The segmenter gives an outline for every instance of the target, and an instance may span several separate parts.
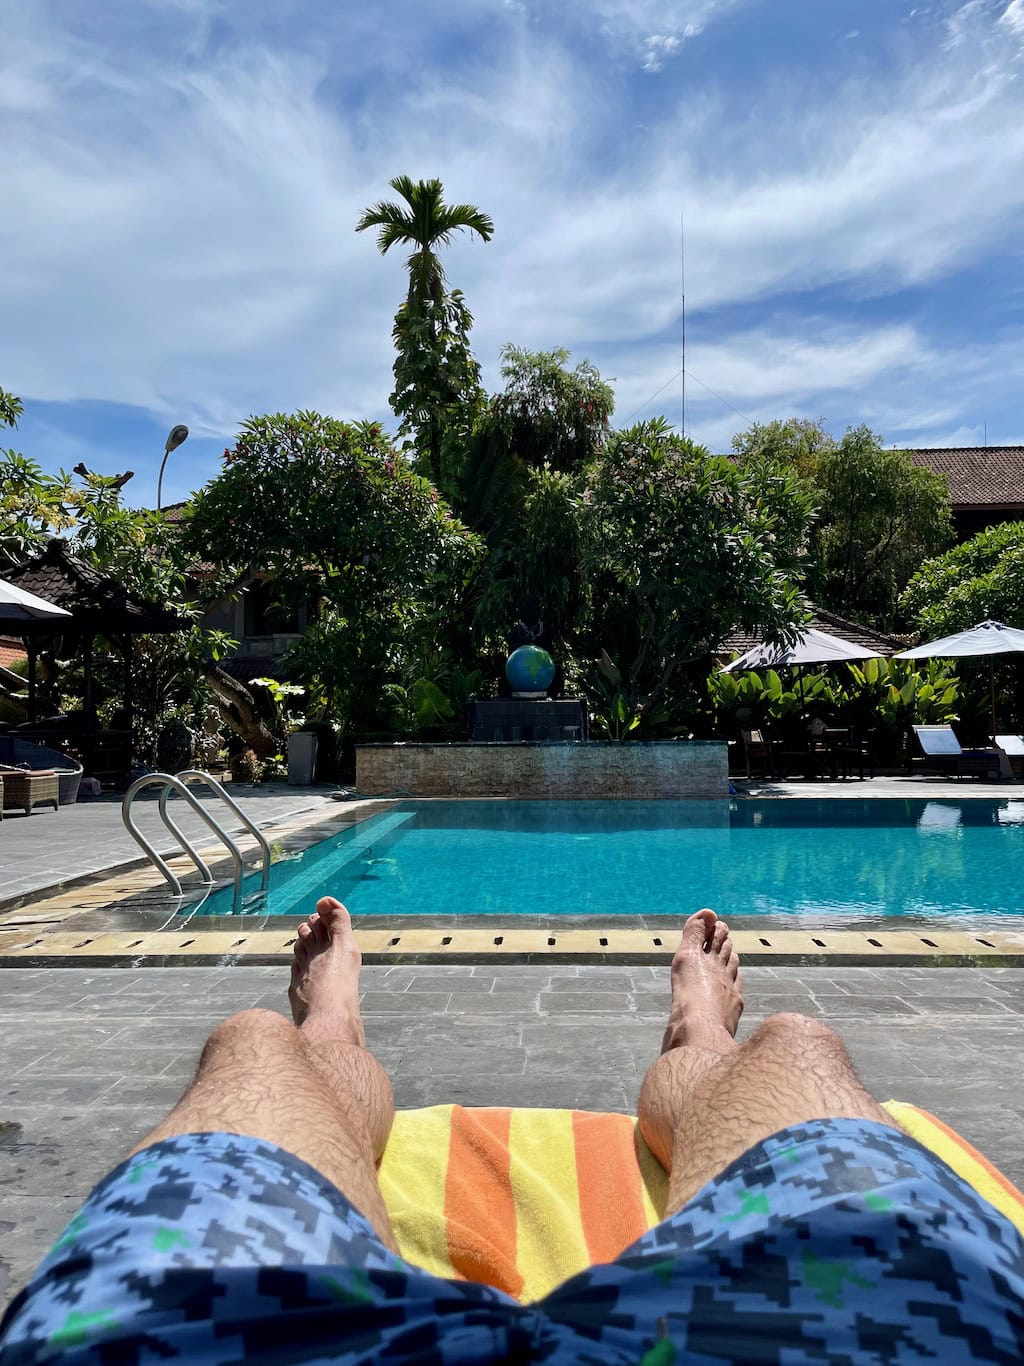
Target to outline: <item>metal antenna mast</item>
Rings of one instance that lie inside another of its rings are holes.
[[[680,221],[681,255],[681,301],[682,307],[681,330],[681,356],[682,362],[681,385],[681,433],[685,439],[686,431],[686,325],[685,302],[685,246],[684,215],[681,210]]]

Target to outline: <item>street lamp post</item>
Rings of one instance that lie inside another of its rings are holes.
[[[161,510],[162,488],[162,482],[164,471],[169,454],[183,443],[189,435],[189,428],[181,423],[173,427],[169,433],[165,445],[165,450],[158,477],[157,504],[157,510]]]

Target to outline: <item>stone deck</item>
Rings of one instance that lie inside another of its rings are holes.
[[[171,1107],[189,1081],[206,1034],[225,1014],[254,1005],[284,1010],[284,969],[236,966],[227,968],[101,969],[60,968],[0,970],[0,1074],[6,1081],[0,1101],[0,1305],[14,1293],[94,1183]],[[503,965],[367,967],[364,971],[363,1007],[370,1044],[391,1073],[399,1107],[455,1101],[469,1105],[563,1106],[632,1111],[645,1068],[657,1053],[666,1009],[667,977],[665,968]],[[999,1164],[1011,1179],[1024,1184],[1024,1097],[1017,1082],[1024,1010],[1024,970],[992,968],[752,968],[745,974],[748,1005],[741,1035],[774,1010],[799,1010],[824,1018],[843,1034],[866,1083],[882,1099],[894,1097],[932,1108]]]

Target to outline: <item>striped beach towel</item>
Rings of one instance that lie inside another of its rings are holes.
[[[522,1301],[533,1301],[589,1265],[611,1261],[661,1218],[667,1195],[667,1176],[641,1139],[632,1116],[553,1109],[478,1108],[447,1105],[398,1112],[379,1170],[380,1185],[403,1257],[435,1274],[491,1284]],[[912,1105],[891,1101],[885,1107],[906,1132],[931,1149],[1024,1233],[1024,1196],[991,1163],[939,1119]]]

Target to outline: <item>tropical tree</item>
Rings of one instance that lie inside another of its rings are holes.
[[[821,457],[834,448],[836,443],[827,430],[823,419],[790,418],[763,423],[754,423],[747,429],[733,437],[733,449],[740,463],[745,466],[766,459],[775,463],[791,466],[803,478],[813,484],[817,481]]]
[[[615,397],[594,366],[585,360],[570,369],[568,351],[531,352],[506,345],[502,353],[503,389],[492,397],[478,417],[457,473],[454,501],[463,520],[484,538],[489,552],[474,581],[473,628],[478,645],[499,652],[518,622],[526,622],[548,647],[561,651],[572,639],[587,609],[587,585],[582,569],[577,498],[582,474],[599,454],[607,435]]]
[[[870,621],[890,631],[898,625],[898,604],[901,591],[924,560],[950,542],[953,532],[947,479],[914,464],[908,452],[884,449],[878,436],[863,426],[848,430],[840,441],[820,458],[817,481],[820,509],[812,540],[809,587],[816,600],[833,610]]]
[[[766,639],[787,639],[805,614],[798,588],[811,503],[804,484],[781,465],[754,475],[674,434],[659,418],[614,434],[588,475],[579,505],[585,534],[584,566],[591,578],[592,618],[585,640],[592,659],[599,660],[600,691],[609,694],[619,734],[649,730],[664,709],[674,677],[681,667],[714,651],[729,632],[737,628],[760,631]]]
[[[901,599],[901,611],[926,639],[936,639],[962,630],[990,618],[1024,629],[1024,523],[1016,522],[992,527],[937,557],[927,560],[912,578]],[[1017,656],[981,660],[961,659],[957,664],[964,681],[967,705],[974,704],[981,736],[986,734],[992,684],[996,689],[998,714],[1024,720],[1024,671]]]
[[[204,630],[198,624],[197,596],[181,549],[178,529],[160,512],[126,507],[122,493],[132,474],[104,475],[79,464],[74,470],[47,474],[38,462],[12,449],[0,452],[0,566],[17,564],[44,548],[53,536],[61,536],[76,556],[145,599],[168,606],[182,618],[183,631],[133,637],[130,659],[137,739],[144,751],[163,722],[172,714],[194,720],[210,701],[203,680],[204,662],[220,656],[230,643],[222,632]],[[82,692],[81,662],[58,635],[46,641],[41,653],[43,697],[56,708]],[[121,699],[122,668],[114,643],[100,641],[95,660],[94,695],[114,707]],[[18,400],[0,391],[0,422],[13,426],[22,409]]]
[[[377,245],[383,255],[394,246],[412,246],[407,262],[409,278],[407,297],[397,314],[393,334],[398,355],[394,366],[395,388],[390,404],[401,421],[399,435],[410,440],[422,464],[422,470],[439,486],[443,480],[442,456],[445,434],[480,399],[479,370],[469,350],[468,335],[473,320],[460,291],[449,291],[437,247],[449,245],[457,232],[466,231],[488,242],[493,234],[493,220],[472,204],[444,204],[442,182],[436,179],[414,181],[404,174],[389,182],[405,204],[382,200],[366,210],[357,222],[356,231],[378,228]]]
[[[1018,627],[1024,627],[1024,522],[1015,522],[990,528],[939,556],[927,560],[912,578],[901,599],[901,609],[926,638],[940,637],[966,628],[986,619],[996,619]]]
[[[380,727],[388,688],[399,684],[425,645],[443,637],[449,615],[478,550],[475,537],[455,519],[430,483],[412,472],[378,423],[347,424],[312,412],[249,418],[225,458],[223,471],[198,494],[183,537],[193,557],[231,564],[238,574],[255,569],[271,580],[281,601],[311,606],[314,620],[292,651],[292,672],[340,722],[357,727]]]
[[[810,535],[807,575],[808,593],[822,606],[892,631],[901,624],[899,601],[902,590],[923,561],[950,542],[953,533],[946,477],[915,465],[907,451],[884,449],[880,437],[865,426],[850,428],[838,442],[829,435],[821,421],[792,420],[754,425],[734,438],[733,446],[742,467],[753,472],[761,461],[781,463],[795,471],[813,493],[815,513]]]

